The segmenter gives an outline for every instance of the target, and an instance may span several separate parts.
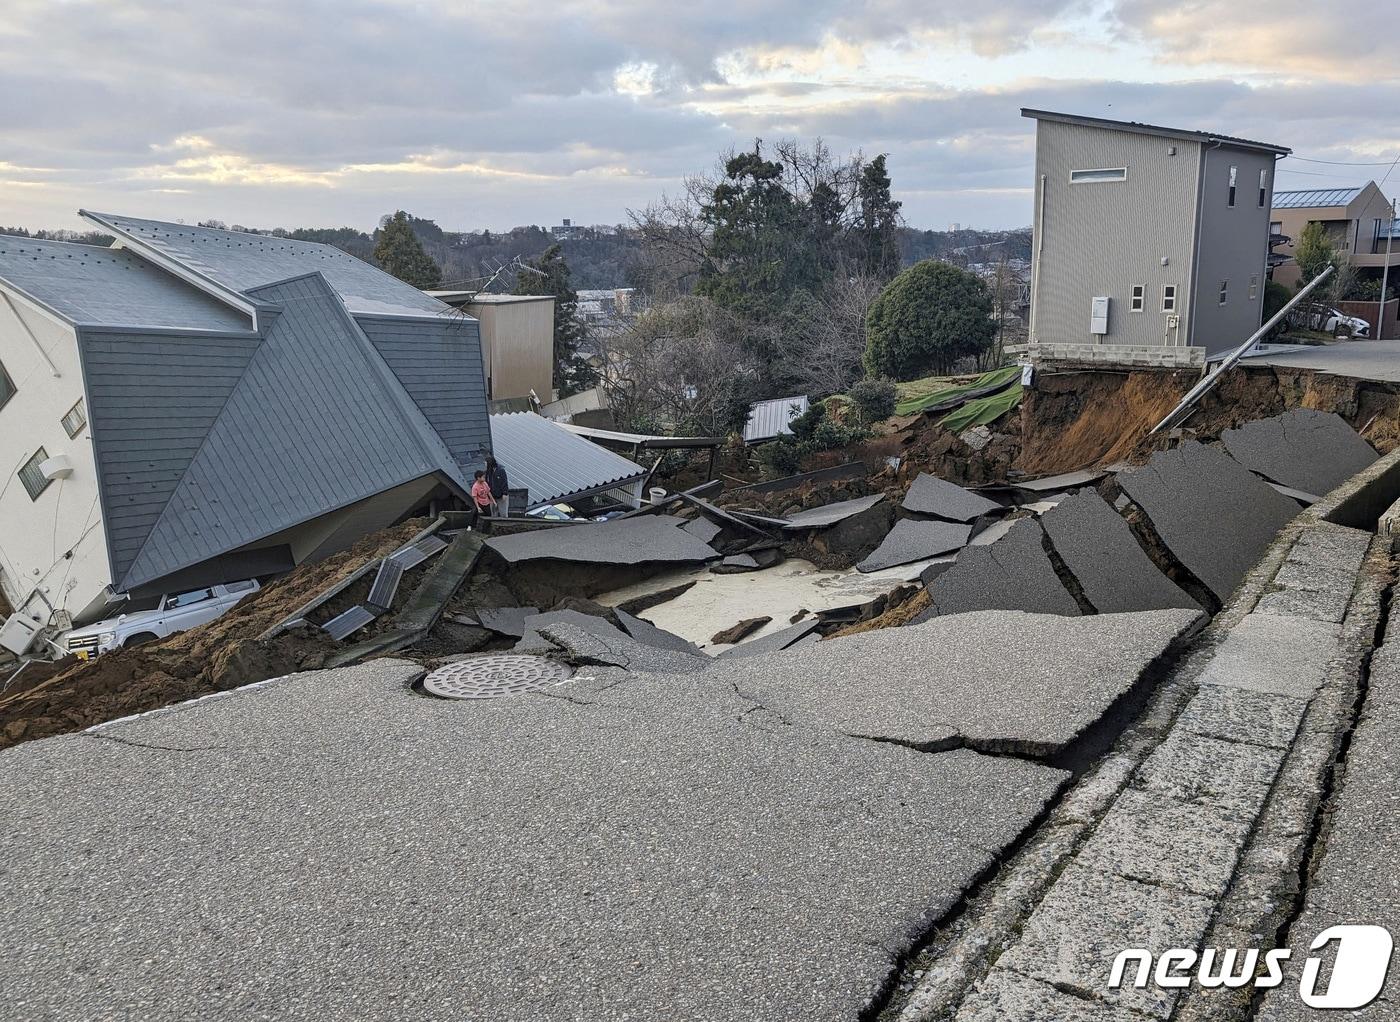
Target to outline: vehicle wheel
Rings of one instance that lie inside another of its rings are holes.
[[[130,636],[123,644],[123,648],[130,648],[145,645],[158,640],[159,636],[149,632],[143,632]]]

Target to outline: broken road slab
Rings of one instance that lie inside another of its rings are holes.
[[[742,695],[784,719],[809,727],[826,727],[845,734],[930,748],[966,743],[980,750],[1043,756],[1063,752],[1140,681],[1146,671],[1177,642],[1192,633],[1203,616],[1198,611],[1166,610],[1071,619],[1012,611],[982,611],[931,620],[924,624],[852,635],[736,662],[720,657],[707,677],[734,687]]]
[[[622,629],[632,638],[641,643],[675,651],[700,655],[701,651],[694,644],[671,632],[657,626],[620,608],[615,608],[614,613]]]
[[[1129,524],[1091,489],[1070,497],[1044,514],[1040,521],[1056,552],[1081,586],[1085,597],[1099,613],[1109,613],[1170,608],[1201,609],[1193,599],[1161,573],[1134,538]]]
[[[1001,505],[955,484],[927,473],[921,473],[909,487],[903,502],[904,509],[915,513],[931,515],[953,521],[970,522],[983,515],[1003,510]]]
[[[745,657],[784,650],[813,634],[816,628],[822,623],[819,617],[811,617],[774,633],[743,641],[717,654],[722,658]]]
[[[940,521],[900,519],[878,547],[856,566],[858,571],[867,573],[944,555],[957,551],[967,545],[971,529],[969,525]]]
[[[873,495],[829,504],[795,513],[786,518],[783,528],[792,531],[826,528],[837,524],[871,509],[885,499],[883,494]]]
[[[489,539],[485,546],[512,565],[536,560],[555,560],[594,564],[693,563],[718,559],[719,553],[694,535],[677,526],[676,520],[646,516],[639,518],[546,529]]]
[[[1251,421],[1236,429],[1227,429],[1221,433],[1221,440],[1230,456],[1247,468],[1279,484],[1310,494],[1326,494],[1377,460],[1379,454],[1336,413],[1297,408],[1273,417]]]
[[[1171,554],[1223,603],[1283,527],[1301,510],[1296,503],[1278,492],[1219,450],[1189,440],[1174,450],[1155,453],[1145,467],[1118,475],[1118,484],[1141,509]]]
[[[956,614],[979,610],[1002,609],[1075,616],[1081,613],[1079,605],[1060,579],[1043,545],[1044,533],[1035,519],[1020,519],[1004,535],[987,546],[968,545],[959,555],[952,567],[925,581],[932,607],[919,617],[916,622],[940,615]]]
[[[540,607],[517,607],[479,608],[473,612],[481,626],[499,634],[511,636],[518,638],[523,636],[526,630],[525,619],[541,614]]]
[[[1067,775],[1039,764],[960,751],[932,754],[795,726],[763,727],[733,691],[607,668],[536,694],[471,701],[431,699],[407,688],[420,667],[385,661],[300,677],[86,733],[26,744],[0,755],[0,855],[9,864],[10,892],[0,910],[0,958],[7,962],[6,998],[32,1018],[181,1020],[392,1018],[414,1022],[452,1015],[521,1022],[791,1018],[856,1022],[900,958],[1035,819]]]
[[[542,632],[548,625],[567,624],[589,633],[605,639],[625,637],[624,633],[604,618],[569,609],[564,609],[538,614],[525,618],[523,635],[514,648],[518,652],[537,651],[548,651],[553,645]]]

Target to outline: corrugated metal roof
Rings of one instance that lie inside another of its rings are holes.
[[[235,291],[242,292],[313,272],[321,272],[353,313],[420,316],[450,315],[448,306],[416,288],[333,246],[263,235],[197,227],[80,210],[86,218],[109,229],[133,245],[144,246]]]
[[[559,502],[643,478],[647,472],[643,467],[580,436],[563,427],[532,412],[517,412],[492,415],[490,421],[493,451],[498,461],[505,469],[511,486],[528,488],[528,507]]]
[[[1274,193],[1272,205],[1274,209],[1329,207],[1346,206],[1356,199],[1362,191],[1362,187],[1347,188],[1313,189],[1278,191]]]
[[[99,326],[182,328],[224,331],[252,331],[251,318],[128,251],[69,243],[0,236],[0,279],[77,324]]]
[[[437,474],[466,491],[466,480],[448,448],[386,366],[324,278],[316,273],[251,291],[250,297],[280,308],[189,463],[138,552],[129,562],[113,564],[118,589],[139,586],[415,479]],[[109,473],[109,447],[116,444],[108,422],[94,406],[92,420],[109,530],[115,519],[114,494],[123,481]],[[183,409],[161,406],[145,424],[129,419],[120,424],[146,429],[148,446]],[[118,375],[102,381],[88,376],[91,395],[106,387],[115,393],[142,376]],[[150,376],[162,375],[162,363],[154,353],[146,356]]]
[[[761,441],[792,433],[789,424],[792,419],[805,413],[809,407],[809,398],[803,395],[759,401],[752,404],[743,433],[744,442]]]

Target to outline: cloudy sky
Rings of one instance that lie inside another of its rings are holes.
[[[1015,227],[1029,223],[1033,125],[1018,115],[1025,105],[1218,131],[1291,146],[1301,158],[1283,162],[1278,187],[1325,187],[1382,178],[1400,150],[1400,80],[1384,6],[1369,0],[997,0],[743,0],[235,0],[5,0],[0,26],[0,222],[26,227],[79,227],[78,206],[165,219],[216,219],[255,226],[372,226],[382,212],[401,207],[453,229],[575,222],[615,224],[730,148],[761,139],[822,136],[835,151],[885,152],[910,225]],[[1384,186],[1395,195],[1400,170]]]

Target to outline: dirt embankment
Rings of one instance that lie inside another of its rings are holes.
[[[87,663],[71,659],[54,664],[36,664],[24,670],[0,699],[0,748],[33,739],[79,730],[105,721],[265,679],[321,666],[337,644],[312,628],[289,632],[264,642],[256,638],[370,560],[389,554],[429,524],[421,518],[373,535],[346,551],[295,571],[244,600],[216,621],[148,645],[118,650]]]

